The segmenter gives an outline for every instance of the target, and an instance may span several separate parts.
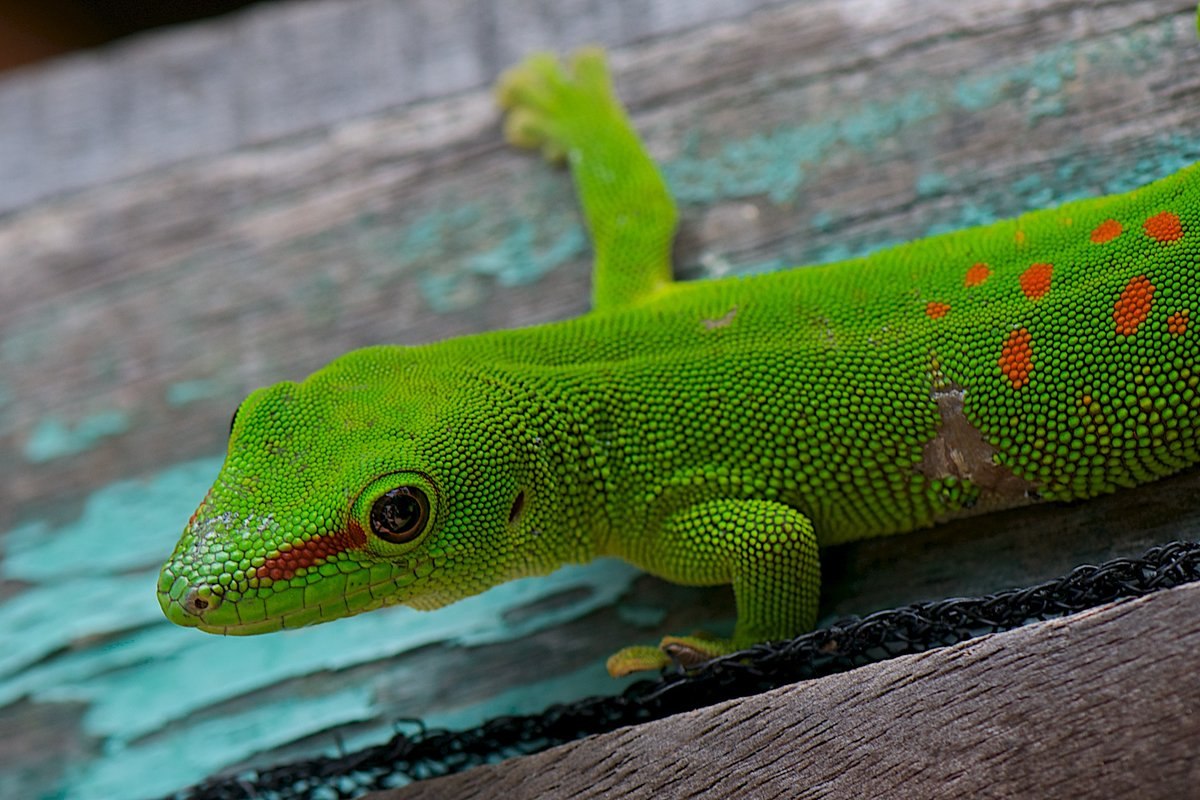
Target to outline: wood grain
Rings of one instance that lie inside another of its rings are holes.
[[[1193,585],[913,656],[908,656],[558,747],[549,751],[369,796],[371,800],[419,800],[423,798],[680,798],[684,797],[931,798],[1101,797],[1138,799],[1190,797],[1200,779],[1200,673],[1193,667],[1200,647],[1200,585]]]
[[[253,8],[169,34],[145,35],[0,78],[0,214],[58,195],[201,157],[209,157],[420,101],[486,86],[499,71],[533,49],[565,50],[596,41],[614,46],[746,15],[771,0],[708,0],[704,4],[662,0],[628,0],[606,3],[505,0],[483,3],[466,0],[363,0],[353,3],[321,0]]]

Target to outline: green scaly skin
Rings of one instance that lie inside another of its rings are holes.
[[[374,347],[347,354],[300,383],[281,383],[249,395],[235,418],[225,464],[160,576],[159,601],[171,621],[214,633],[251,634],[307,625],[394,604],[433,609],[508,580],[607,555],[619,557],[668,580],[694,585],[733,584],[739,616],[732,640],[668,636],[659,647],[628,647],[609,660],[613,674],[662,666],[673,656],[688,663],[811,629],[818,609],[818,546],[908,531],[951,518],[1036,501],[1087,498],[1163,476],[1197,462],[1200,412],[1200,168],[1193,167],[1131,193],[1075,203],[975,229],[928,238],[852,261],[756,277],[682,284],[671,282],[669,254],[676,218],[673,202],[614,97],[600,51],[587,50],[565,71],[550,55],[534,55],[499,83],[511,140],[570,163],[596,250],[594,310],[580,319],[411,347]]]

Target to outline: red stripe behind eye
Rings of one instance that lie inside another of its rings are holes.
[[[308,540],[295,543],[288,552],[280,552],[269,558],[260,566],[255,569],[251,577],[268,578],[275,580],[290,580],[298,570],[322,563],[341,552],[361,546],[365,543],[365,537],[361,528],[356,521],[350,521],[346,530],[320,536],[314,536]]]

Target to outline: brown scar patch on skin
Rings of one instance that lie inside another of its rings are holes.
[[[735,318],[739,308],[735,305],[721,317],[714,319],[705,319],[701,321],[706,330],[712,330],[729,326]]]
[[[941,422],[933,438],[925,444],[917,471],[931,479],[953,477],[967,481],[981,491],[977,503],[953,516],[981,513],[1028,504],[1037,501],[1037,485],[1017,475],[1009,468],[996,463],[995,457],[998,452],[966,417],[964,412],[965,392],[960,386],[949,384],[935,387],[931,395],[937,405]]]

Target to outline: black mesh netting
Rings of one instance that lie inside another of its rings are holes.
[[[1150,549],[1140,558],[1116,559],[1097,566],[1079,566],[1064,577],[1027,588],[1010,590],[979,598],[957,598],[917,604],[843,621],[786,642],[764,644],[698,667],[631,684],[620,696],[585,698],[566,705],[555,705],[538,714],[495,718],[474,729],[458,731],[428,730],[417,724],[414,731],[397,733],[389,742],[356,752],[298,762],[227,778],[213,779],[172,796],[181,800],[245,800],[249,799],[328,800],[357,797],[365,793],[545,749],[589,735],[660,718],[799,681],[845,671],[864,664],[953,644],[983,633],[1008,630],[1029,622],[1076,612],[1115,600],[1135,597],[1200,579],[1200,542],[1175,542]]]

